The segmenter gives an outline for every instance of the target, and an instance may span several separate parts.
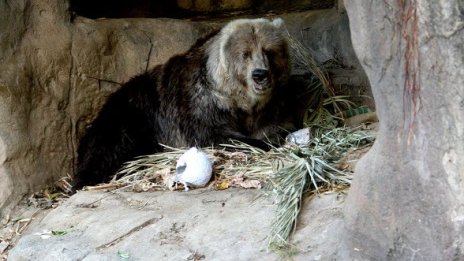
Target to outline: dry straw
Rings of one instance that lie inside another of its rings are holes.
[[[277,205],[276,210],[276,216],[272,225],[271,232],[269,239],[269,247],[276,250],[289,247],[289,239],[297,223],[297,218],[301,208],[304,193],[312,194],[329,189],[338,189],[349,186],[351,182],[352,176],[352,172],[337,169],[336,165],[346,152],[354,148],[361,148],[372,143],[374,136],[373,134],[359,129],[351,129],[342,127],[329,130],[319,130],[320,135],[313,137],[308,146],[286,146],[278,150],[285,163],[277,172],[273,173],[271,180],[273,193]]]
[[[335,167],[339,161],[347,151],[353,148],[361,148],[371,144],[374,138],[373,134],[359,129],[340,128],[321,130],[314,132],[322,134],[314,136],[308,144],[304,146],[293,145],[289,144],[266,152],[237,141],[233,141],[229,144],[225,144],[220,148],[204,148],[204,150],[214,162],[214,170],[216,182],[223,180],[230,180],[239,175],[249,180],[258,180],[270,190],[276,204],[276,215],[272,225],[269,243],[270,249],[281,249],[288,246],[290,235],[295,228],[303,197],[307,193],[317,193],[321,190],[344,187],[350,184],[352,176],[351,172],[340,170]],[[174,175],[176,160],[188,149],[178,149],[165,146],[167,151],[141,157],[133,161],[128,162],[113,181],[114,187],[130,189],[140,191],[167,189],[162,175]]]

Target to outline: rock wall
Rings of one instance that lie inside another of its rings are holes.
[[[395,1],[351,0],[345,2],[349,17],[353,44],[359,59],[367,74],[372,87],[380,123],[378,137],[373,148],[358,164],[355,179],[349,192],[345,207],[346,225],[345,242],[346,246],[344,254],[348,254],[350,260],[464,260],[464,162],[461,158],[464,153],[464,3],[458,0],[442,1],[419,1],[413,0]]]
[[[1,73],[0,84],[0,140],[0,151],[3,155],[0,160],[0,209],[16,201],[26,191],[37,188],[37,186],[51,181],[52,173],[65,167],[69,168],[71,155],[66,155],[70,152],[66,125],[70,123],[64,111],[67,106],[69,63],[70,34],[64,22],[67,17],[58,15],[53,10],[67,8],[57,0],[42,8],[36,8],[40,1],[33,3],[22,1],[0,1],[0,8],[2,14],[0,20],[2,34],[0,40],[0,69]]]
[[[131,77],[165,61],[173,55],[187,50],[197,38],[225,21],[194,22],[170,19],[90,19],[70,16],[68,2],[60,0],[22,0],[14,1],[0,0],[0,104],[0,181],[0,218],[6,215],[11,207],[26,193],[37,190],[66,175],[72,175],[78,142],[85,129],[91,122],[109,94],[116,90]],[[349,42],[350,37],[346,15],[333,9],[283,15],[291,34],[317,53],[323,54],[316,57],[320,64],[335,58],[345,61],[350,67],[357,66],[361,69]],[[338,50],[344,48],[342,56]]]
[[[0,1],[2,13],[0,25],[3,33],[0,42],[0,135],[0,216],[6,215],[11,207],[27,192],[37,190],[61,177],[72,174],[78,141],[84,130],[94,117],[108,95],[131,77],[167,60],[172,55],[186,50],[201,35],[208,29],[209,25],[172,20],[94,20],[78,18],[71,22],[66,1],[45,0],[41,1]],[[167,28],[171,31],[165,34]]]

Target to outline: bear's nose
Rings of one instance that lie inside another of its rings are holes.
[[[264,82],[267,79],[268,75],[268,70],[264,69],[256,69],[252,71],[252,78],[256,83],[260,84]]]

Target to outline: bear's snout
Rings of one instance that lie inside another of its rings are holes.
[[[267,80],[268,76],[268,70],[264,69],[254,69],[252,72],[252,79],[258,84],[262,84]]]

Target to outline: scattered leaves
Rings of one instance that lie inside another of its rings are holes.
[[[121,250],[118,250],[117,255],[118,253],[118,257],[120,257],[122,259],[129,259],[130,256],[129,253]]]
[[[221,181],[216,183],[215,188],[218,190],[224,190],[229,188],[230,186],[230,181],[228,180],[223,180]]]
[[[62,236],[67,234],[68,232],[64,230],[52,230],[51,233],[52,235],[57,236]]]
[[[66,230],[58,229],[59,230],[54,230],[48,231],[50,230],[45,230],[41,232],[35,233],[35,235],[39,236],[43,239],[48,239],[53,236],[63,236],[67,234],[68,232]]]

